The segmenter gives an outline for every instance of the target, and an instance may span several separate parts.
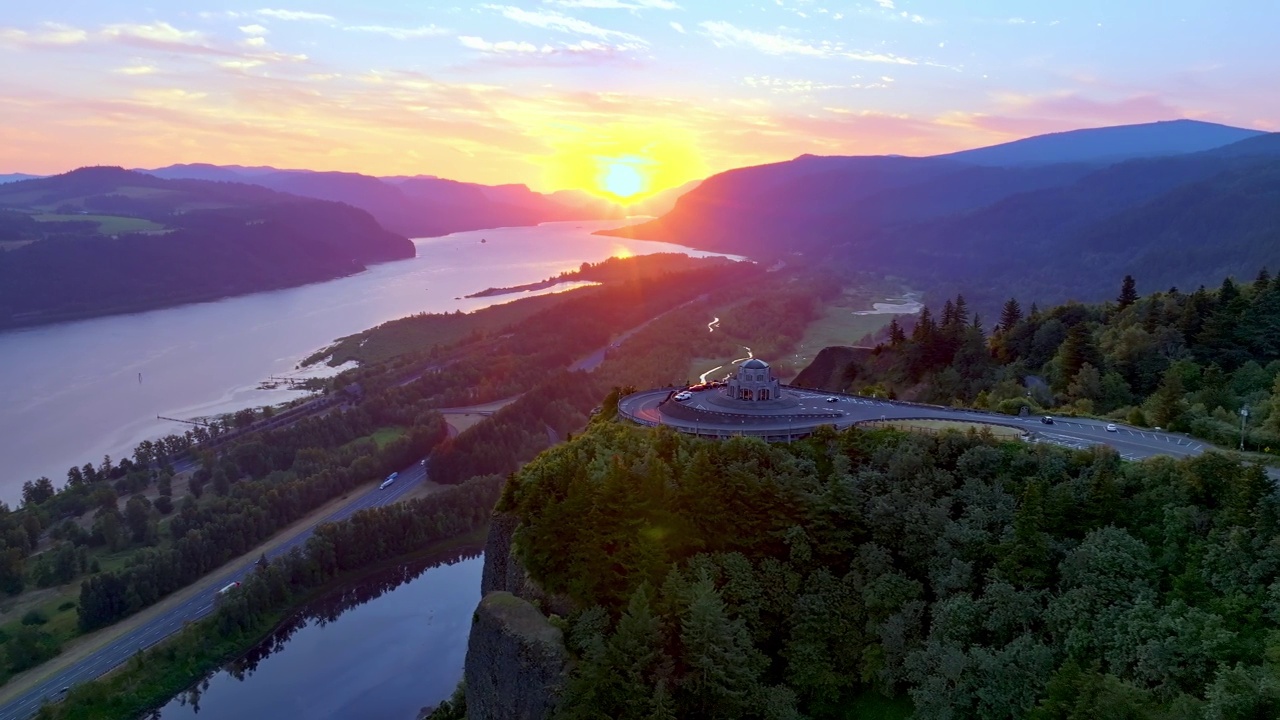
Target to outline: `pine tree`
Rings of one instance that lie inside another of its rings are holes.
[[[1135,303],[1139,297],[1136,290],[1136,283],[1134,279],[1131,275],[1126,275],[1123,280],[1120,294],[1117,300],[1118,307],[1122,310]]]
[[[967,303],[962,294],[958,294],[955,301],[953,312],[953,317],[954,323],[960,326],[966,326],[969,322],[969,312],[967,307]]]
[[[1001,314],[998,326],[1003,332],[1010,332],[1014,327],[1023,318],[1021,306],[1015,298],[1010,298],[1004,305]]]
[[[941,318],[941,328],[950,328],[956,321],[955,304],[949,299],[947,299],[943,307]]]
[[[896,348],[901,346],[906,340],[905,334],[895,317],[891,319],[889,330],[889,342],[891,346]]]
[[[1253,284],[1253,291],[1258,294],[1266,292],[1271,286],[1271,276],[1267,268],[1263,266]]]
[[[1062,386],[1069,384],[1085,364],[1092,364],[1096,367],[1103,365],[1101,355],[1094,341],[1092,332],[1086,323],[1080,321],[1069,329],[1060,351],[1061,373]]]
[[[742,622],[729,617],[723,601],[711,580],[704,575],[693,585],[687,611],[682,621],[680,638],[686,669],[681,685],[688,696],[684,716],[706,718],[739,718],[747,708],[748,701],[758,686],[758,677],[767,661],[753,646],[751,639]]]

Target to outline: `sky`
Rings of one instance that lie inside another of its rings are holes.
[[[425,174],[490,184],[523,183],[538,190],[577,189],[649,193],[735,167],[785,160],[801,154],[935,154],[1075,128],[1188,118],[1280,131],[1280,58],[1271,36],[1280,23],[1280,4],[1271,0],[1188,1],[836,0],[501,0],[473,3],[376,0],[113,0],[0,1],[0,172],[56,173],[86,165],[152,167],[191,162],[352,171],[381,176]]]

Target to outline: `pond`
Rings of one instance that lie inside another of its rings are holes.
[[[206,678],[149,717],[169,720],[196,718],[211,720],[396,718],[412,720],[423,706],[432,706],[449,697],[461,679],[472,615],[479,601],[483,556],[475,548],[452,555],[417,561],[369,576],[353,587],[336,592],[306,606],[244,656]]]

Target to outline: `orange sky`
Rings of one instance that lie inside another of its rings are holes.
[[[1189,32],[1203,33],[1214,18],[1149,19],[1143,24],[1116,9],[1109,18],[1072,10],[1061,16],[1009,17],[999,3],[983,1],[961,10],[949,3],[870,0],[839,10],[819,2],[782,0],[749,13],[736,6],[668,0],[551,0],[433,9],[396,3],[323,0],[284,9],[214,0],[198,12],[123,1],[76,8],[24,4],[8,7],[0,29],[0,171],[48,174],[95,163],[150,168],[184,161],[352,171],[376,175],[426,174],[492,184],[518,182],[543,191],[572,188],[603,192],[608,182],[645,194],[734,167],[788,159],[800,154],[932,154],[1080,127],[1191,117],[1275,130],[1280,101],[1255,89],[1276,63],[1263,34],[1248,34],[1209,50],[1185,44],[1177,53],[1165,46]]]

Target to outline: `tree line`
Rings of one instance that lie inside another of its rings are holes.
[[[971,318],[963,295],[946,300],[939,317],[926,307],[909,333],[894,320],[870,359],[846,369],[847,387],[856,391],[887,393],[906,398],[1014,412],[1022,407],[1106,416],[1134,424],[1184,431],[1221,444],[1234,445],[1240,441],[1241,412],[1247,409],[1245,444],[1250,450],[1280,450],[1280,282],[1264,270],[1249,284],[1226,278],[1218,288],[1183,292],[1175,288],[1140,296],[1135,279],[1127,275],[1114,302],[1092,305],[1072,303],[1041,310],[1034,304],[1026,311],[1015,297],[1008,300],[989,331],[975,314]]]
[[[288,610],[344,576],[405,555],[430,549],[433,545],[480,530],[486,524],[504,479],[498,476],[486,476],[404,503],[361,511],[344,521],[322,525],[306,545],[270,562],[260,563],[238,588],[223,599],[210,617],[191,625],[174,637],[136,656],[127,666],[109,676],[74,688],[60,704],[43,706],[37,716],[42,720],[141,716],[182,690],[191,680],[243,651],[244,644],[258,640]],[[336,553],[337,546],[349,549]],[[252,670],[247,664],[240,671]]]

